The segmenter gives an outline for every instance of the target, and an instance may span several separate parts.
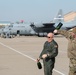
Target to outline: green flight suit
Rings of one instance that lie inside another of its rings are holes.
[[[55,58],[58,54],[58,44],[53,40],[50,42],[46,41],[44,44],[44,47],[39,57],[40,58],[42,59],[42,55],[45,54],[49,55],[44,59],[43,58],[44,70],[44,74],[47,75],[52,75],[52,71],[54,67],[55,59]]]
[[[63,30],[58,30],[58,33],[64,35],[68,40],[68,52],[67,50],[68,54],[69,59],[70,58],[69,71],[69,75],[76,75],[76,34],[73,33],[69,31]]]

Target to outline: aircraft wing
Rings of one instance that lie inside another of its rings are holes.
[[[74,27],[66,27],[66,30],[72,29],[72,28],[76,27],[76,26],[72,26]]]
[[[48,25],[48,26],[56,24],[54,23],[43,23],[44,26]]]
[[[43,23],[43,26],[49,28],[49,27],[53,27],[55,23]]]
[[[42,33],[46,32],[49,33],[47,32],[51,32],[55,29],[54,24],[56,23],[43,23],[41,27],[37,27],[36,25],[32,24],[30,25],[35,32],[39,33],[40,32],[44,32]]]

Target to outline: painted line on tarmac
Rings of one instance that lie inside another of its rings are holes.
[[[14,51],[30,59],[34,61],[37,61],[35,59],[19,51],[11,47],[6,45],[1,42],[0,41],[0,45],[1,45],[7,48],[12,50],[13,51]],[[66,75],[64,74],[63,73],[59,71],[54,69],[54,71],[55,71],[61,75]]]

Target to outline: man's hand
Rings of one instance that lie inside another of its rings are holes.
[[[40,58],[37,58],[37,62],[41,61],[40,60]]]
[[[42,57],[43,59],[47,57],[47,54],[43,54]]]
[[[58,31],[56,29],[52,32],[54,33],[57,33]]]

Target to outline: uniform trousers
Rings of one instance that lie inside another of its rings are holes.
[[[43,60],[44,66],[44,75],[52,75],[52,73],[54,66],[55,62],[55,58],[51,58],[51,59],[48,58]]]
[[[76,75],[76,59],[72,58],[70,58],[69,70],[69,75]]]

